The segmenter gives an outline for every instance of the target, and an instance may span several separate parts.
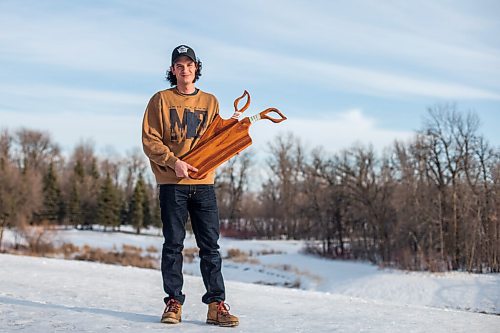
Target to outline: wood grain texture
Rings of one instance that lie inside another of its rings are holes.
[[[218,114],[216,118],[208,128],[194,149],[187,154],[182,160],[187,163],[197,168],[198,172],[189,171],[190,177],[194,179],[201,179],[220,165],[252,144],[252,141],[249,132],[250,121],[247,117],[240,121],[233,119],[224,120]]]
[[[248,116],[240,121],[237,119],[222,119],[219,114],[208,127],[194,148],[187,154],[180,159],[198,169],[198,172],[189,171],[189,176],[193,179],[201,179],[207,176],[207,174],[216,169],[220,165],[251,145],[252,140],[249,134],[249,128],[253,121]],[[268,108],[252,118],[259,119],[267,119],[275,123],[288,119],[277,109],[273,108]],[[246,89],[242,95],[234,101],[234,107],[236,112],[243,112],[249,107],[250,101],[250,96]],[[245,105],[240,109],[238,109],[238,103],[246,96],[247,98]],[[267,115],[272,112],[276,112],[281,118],[273,118]]]

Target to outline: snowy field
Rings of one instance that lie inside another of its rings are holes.
[[[263,241],[222,238],[220,242],[222,256],[235,249],[249,255],[248,260],[224,259],[223,273],[226,279],[228,299],[236,314],[241,315],[242,323],[236,331],[249,332],[499,332],[500,322],[500,312],[500,274],[471,274],[459,272],[437,274],[380,269],[371,264],[328,260],[302,254],[303,241]],[[162,306],[161,275],[159,271],[75,261],[0,255],[0,332],[23,331],[27,332],[82,331],[144,331],[171,328],[157,323]],[[108,249],[121,249],[124,244],[144,248],[156,248],[155,256],[159,262],[162,239],[155,230],[146,235],[90,231],[62,230],[50,236],[56,243],[70,242],[79,246],[87,245]],[[196,332],[218,330],[204,325],[205,307],[200,301],[204,289],[199,274],[199,260],[184,264],[186,287],[187,298],[183,327],[176,326],[182,332]],[[196,248],[196,243],[192,236],[187,237],[184,248]],[[5,242],[13,242],[15,235],[9,231],[5,234]],[[254,317],[262,318],[263,324],[255,325]],[[298,289],[268,286],[294,286]]]
[[[219,332],[223,331],[256,333],[297,332],[437,332],[497,332],[500,325],[500,316],[408,305],[400,305],[336,294],[258,285],[230,281],[226,283],[229,294],[227,302],[232,305],[232,312],[240,316],[240,326],[233,328],[208,327],[204,322],[206,315],[206,307],[200,300],[204,290],[202,280],[197,277],[185,276],[186,302],[183,309],[183,323],[171,326],[158,322],[163,309],[160,273],[156,270],[56,259],[17,256],[2,254],[0,258],[0,332],[162,332],[166,330],[191,333],[198,332]]]
[[[221,255],[225,258],[229,250],[236,249],[244,253],[252,254],[248,261],[224,260],[223,273],[226,280],[257,284],[281,286],[294,286],[300,289],[374,300],[403,305],[427,306],[448,309],[455,309],[493,314],[500,314],[500,274],[471,274],[463,272],[437,273],[411,272],[389,269],[381,269],[368,263],[329,260],[301,253],[305,243],[298,241],[281,241],[241,240],[226,238],[220,238]],[[132,233],[114,232],[84,231],[71,229],[58,231],[50,236],[55,243],[67,242],[81,247],[86,244],[95,247],[107,249],[122,249],[123,245],[130,245],[144,249],[153,247],[158,252],[152,253],[156,258],[159,266],[162,242],[162,238],[157,230],[150,230],[146,235],[136,235]],[[193,262],[184,264],[184,272],[189,275],[200,276],[198,257]],[[188,233],[185,243],[185,248],[196,248],[195,238]],[[5,235],[5,242],[13,242],[15,235],[8,230]]]

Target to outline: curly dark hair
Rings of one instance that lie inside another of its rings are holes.
[[[171,86],[173,86],[177,85],[177,80],[175,76],[172,72],[170,68],[166,73],[166,80],[169,81]],[[201,75],[202,63],[200,60],[197,60],[196,65],[197,65],[197,69],[195,73],[195,78],[193,82],[193,83],[197,81]]]

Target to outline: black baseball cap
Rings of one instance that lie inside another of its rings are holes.
[[[197,61],[195,53],[193,49],[186,45],[180,45],[175,48],[174,49],[172,53],[172,65],[173,65],[176,59],[181,56],[186,56],[188,57],[195,62]]]

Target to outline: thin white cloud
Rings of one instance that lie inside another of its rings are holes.
[[[364,112],[359,109],[351,109],[336,113],[332,116],[295,118],[290,118],[283,122],[278,124],[273,124],[265,120],[262,120],[252,125],[250,129],[250,133],[256,149],[261,150],[274,140],[277,135],[286,135],[286,133],[292,133],[296,136],[310,149],[321,146],[327,151],[331,153],[347,148],[357,143],[366,144],[364,145],[372,144],[376,149],[380,150],[392,144],[395,139],[405,140],[412,136],[414,132],[389,129],[382,128],[374,118],[367,116]]]
[[[105,114],[105,113],[89,115],[81,112],[66,112],[48,113],[46,112],[32,113],[9,111],[2,111],[2,123],[0,123],[0,128],[7,128],[11,130],[15,130],[22,127],[32,129],[46,131],[50,134],[54,141],[62,147],[64,152],[68,153],[80,142],[89,140],[95,143],[99,153],[111,147],[122,153],[141,146],[141,134],[142,114],[131,115],[121,114]]]
[[[116,114],[134,115],[143,112],[150,96],[123,91],[117,91],[98,89],[67,87],[56,85],[31,84],[25,85],[10,85],[0,84],[0,126],[10,125],[9,120],[16,124],[20,123],[27,127],[45,124],[45,119],[55,115],[68,122],[81,118],[92,119],[95,115]],[[14,114],[19,120],[13,119]],[[70,135],[71,131],[66,133]]]
[[[442,80],[417,78],[410,75],[403,75],[386,71],[374,70],[357,66],[340,65],[330,62],[319,61],[315,59],[302,58],[243,48],[225,46],[228,55],[219,58],[214,65],[222,68],[229,58],[234,57],[243,65],[239,68],[241,81],[247,80],[245,73],[258,73],[261,78],[268,80],[270,72],[276,81],[288,80],[289,84],[293,85],[293,82],[305,82],[301,85],[313,87],[317,85],[321,88],[327,88],[331,90],[355,92],[375,96],[390,96],[394,97],[413,96],[420,96],[436,98],[457,99],[487,99],[500,100],[500,93],[463,84],[452,83]]]
[[[156,73],[159,66],[163,66],[168,63],[166,55],[169,51],[167,46],[158,44],[159,37],[170,39],[176,34],[175,29],[165,25],[137,19],[130,15],[122,15],[112,12],[102,12],[97,8],[90,7],[76,13],[70,10],[73,15],[69,15],[56,11],[52,12],[45,10],[39,15],[36,9],[32,12],[21,11],[15,14],[6,12],[0,14],[0,44],[4,51],[0,57],[12,61],[18,61],[36,64],[45,64],[81,70],[88,70],[107,73],[119,72],[126,73]]]
[[[421,70],[438,69],[442,75],[454,75],[472,77],[479,81],[488,80],[483,74],[500,73],[500,53],[497,43],[491,43],[497,38],[495,33],[500,27],[498,20],[493,20],[478,16],[466,11],[456,1],[452,5],[434,1],[404,2],[383,2],[363,1],[341,2],[303,2],[274,1],[266,4],[267,10],[257,15],[258,8],[263,2],[240,4],[246,7],[240,11],[251,12],[240,20],[240,25],[258,30],[264,40],[279,36],[279,40],[274,40],[281,45],[300,45],[300,54],[337,58],[345,57],[372,64],[392,62],[397,66],[414,67],[418,65]],[[284,6],[287,10],[275,15]],[[478,1],[474,7],[482,7]]]
[[[24,98],[44,99],[48,101],[53,101],[60,103],[63,99],[80,101],[91,101],[98,104],[102,103],[120,105],[124,104],[129,105],[142,105],[147,100],[149,96],[135,93],[113,91],[109,91],[101,89],[75,88],[57,85],[27,84],[20,85],[12,84],[0,84],[0,94],[12,96],[18,96]]]
[[[441,7],[427,3],[422,10],[420,5],[383,4],[363,3],[368,6],[366,11],[355,10],[356,5],[325,3],[321,6],[304,2],[286,3],[287,10],[276,16],[276,10],[284,6],[284,2],[258,3],[250,5],[243,3],[224,6],[223,15],[227,17],[227,24],[234,23],[234,32],[225,32],[227,37],[242,34],[241,40],[186,30],[180,31],[154,15],[150,21],[126,11],[117,13],[90,8],[68,17],[59,12],[38,17],[32,13],[19,15],[0,14],[0,30],[9,32],[0,35],[0,43],[6,51],[3,56],[56,65],[96,71],[151,74],[168,65],[168,41],[189,40],[201,46],[217,77],[233,82],[240,80],[254,82],[263,77],[290,79],[289,84],[296,85],[300,82],[315,85],[309,81],[310,70],[320,75],[326,72],[322,85],[330,89],[380,96],[417,96],[459,99],[499,99],[498,84],[494,78],[500,75],[500,53],[498,49],[486,47],[484,38],[476,42],[476,34],[459,38],[449,29],[435,29],[444,13]],[[492,26],[492,22],[452,10],[451,18],[454,26],[463,20],[467,21],[460,30],[483,30]],[[121,1],[120,5],[139,11],[158,7],[161,2],[138,4]],[[273,46],[272,36],[278,36],[282,49]],[[233,14],[238,11],[248,13],[240,17]],[[247,37],[264,41],[255,44]],[[197,9],[211,11],[212,5]],[[377,20],[368,10],[380,15]],[[414,14],[404,20],[410,11]],[[263,5],[269,10],[261,11]],[[395,62],[393,69],[389,62]],[[356,60],[348,61],[349,56]]]

